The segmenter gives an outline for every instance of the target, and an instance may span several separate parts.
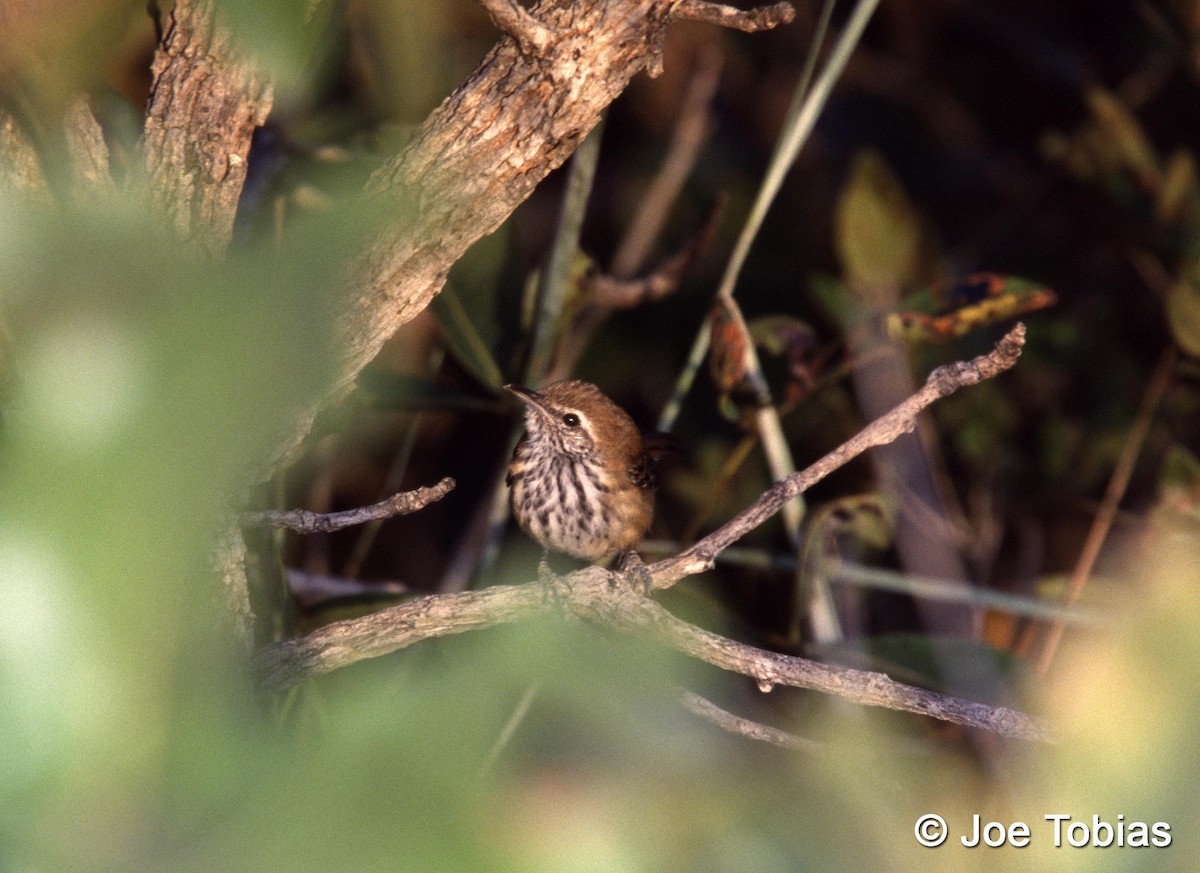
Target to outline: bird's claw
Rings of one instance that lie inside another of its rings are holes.
[[[544,553],[538,565],[538,582],[542,587],[544,604],[552,604],[565,620],[574,616],[573,612],[568,608],[563,595],[564,589],[569,595],[570,589],[570,584],[567,577],[556,574],[549,565],[547,557]]]
[[[630,550],[623,555],[618,564],[618,569],[620,573],[627,581],[631,588],[649,598],[653,593],[653,578],[648,568],[636,551]]]

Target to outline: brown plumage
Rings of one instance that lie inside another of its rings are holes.
[[[512,511],[520,526],[545,548],[593,561],[634,549],[649,527],[653,512],[655,476],[641,434],[629,415],[589,382],[568,379],[534,390],[513,384],[505,387],[525,402],[526,431],[516,447],[507,475]]]

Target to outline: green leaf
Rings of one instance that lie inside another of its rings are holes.
[[[1185,220],[1194,215],[1200,193],[1197,183],[1197,171],[1196,162],[1191,152],[1183,149],[1177,149],[1171,153],[1166,165],[1158,193],[1156,207],[1156,216],[1160,222],[1167,225]]]
[[[835,223],[836,244],[848,283],[874,309],[893,302],[896,289],[916,279],[920,253],[922,233],[918,217],[902,186],[878,152],[868,150],[858,153],[838,202]]]
[[[1138,120],[1124,103],[1115,95],[1101,88],[1091,88],[1087,95],[1087,101],[1097,128],[1097,146],[1112,155],[1112,159],[1132,173],[1145,188],[1151,189],[1157,185],[1160,173],[1158,158],[1150,141]]]
[[[498,386],[506,382],[487,342],[461,302],[455,290],[448,283],[432,301],[431,308],[442,328],[445,339],[456,359],[473,374],[483,385]]]
[[[219,0],[216,10],[218,23],[225,25],[236,41],[239,49],[254,58],[256,65],[269,71],[273,86],[289,99],[303,87],[305,79],[317,71],[324,59],[321,54],[329,51],[328,29],[330,25],[333,4],[315,3],[310,0],[258,0],[248,3],[237,0]]]
[[[1175,444],[1169,450],[1164,460],[1158,483],[1159,499],[1158,512],[1167,511],[1178,517],[1190,518],[1193,523],[1200,523],[1200,459],[1183,447]]]
[[[515,306],[507,305],[502,295],[505,286],[503,272],[510,241],[510,232],[507,224],[477,242],[454,265],[443,291],[433,298],[430,310],[441,325],[450,353],[485,386],[497,387],[505,383],[506,365],[521,331]]]
[[[1176,283],[1168,295],[1166,303],[1166,315],[1172,335],[1179,348],[1187,354],[1196,357],[1200,357],[1200,289],[1189,282]]]

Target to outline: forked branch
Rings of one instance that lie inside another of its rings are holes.
[[[719,553],[777,512],[786,504],[868,449],[887,444],[915,428],[917,416],[935,401],[960,389],[994,377],[1015,365],[1025,341],[1025,325],[1018,322],[1001,340],[993,350],[970,361],[944,365],[932,371],[921,389],[889,412],[874,421],[853,437],[810,466],[780,481],[730,521],[678,555],[649,566],[656,588],[667,588],[681,577],[709,570]]]
[[[523,51],[529,54],[535,54],[545,50],[551,38],[550,31],[514,0],[479,0],[498,28],[514,37]]]

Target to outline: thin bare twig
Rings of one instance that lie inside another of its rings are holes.
[[[446,477],[434,486],[398,493],[374,505],[333,513],[319,513],[303,510],[269,510],[241,513],[240,520],[245,526],[266,526],[286,528],[302,534],[330,532],[376,520],[415,512],[441,499],[455,487],[455,479]]]
[[[954,723],[982,728],[1004,736],[1045,741],[1051,738],[1051,730],[1036,719],[1004,707],[995,707],[899,684],[881,674],[833,666],[757,649],[694,627],[624,584],[614,584],[613,574],[599,567],[590,567],[559,580],[556,597],[547,598],[544,584],[536,583],[425,597],[366,616],[330,624],[304,637],[280,642],[262,650],[257,658],[260,677],[268,686],[283,688],[314,675],[392,652],[423,640],[513,622],[566,607],[599,625],[626,632],[647,632],[676,649],[718,667],[752,677],[764,691],[780,684],[830,693],[858,703],[923,714]],[[1009,369],[1017,361],[1024,339],[1024,326],[1017,324],[989,355],[935,369],[920,391],[808,469],[782,481],[726,525],[678,556],[649,566],[656,587],[666,587],[686,575],[707,569],[721,550],[773,514],[791,498],[858,454],[912,429],[917,414],[935,400]]]
[[[795,9],[789,2],[781,2],[768,6],[745,10],[705,0],[684,0],[673,14],[677,18],[690,19],[746,32],[755,32],[774,28],[780,25],[790,23],[795,18]]]
[[[682,705],[691,712],[729,732],[782,747],[795,750],[814,751],[822,747],[820,743],[731,713],[703,697],[685,689],[680,689],[680,697]]]
[[[711,245],[724,204],[724,198],[719,198],[711,207],[699,229],[684,247],[653,272],[640,278],[622,278],[619,273],[593,275],[586,278],[584,284],[588,294],[587,303],[591,306],[602,307],[606,309],[627,309],[658,300],[673,292],[689,268]]]
[[[636,212],[614,253],[610,267],[611,274],[618,279],[631,278],[641,269],[660,234],[669,213],[685,181],[692,171],[700,152],[713,127],[711,105],[719,85],[723,56],[716,46],[707,46],[699,52],[681,101],[679,112],[666,153],[656,174],[641,198]]]
[[[369,598],[380,599],[396,599],[412,590],[402,582],[389,580],[365,582],[351,577],[339,577],[326,574],[306,572],[289,568],[286,572],[289,591],[302,609],[311,610],[329,603],[343,600]]]
[[[1064,603],[1068,607],[1075,603],[1086,585],[1104,542],[1115,518],[1158,407],[1170,384],[1176,360],[1175,346],[1169,346],[1163,353],[1148,386],[1136,419],[1123,446],[1099,509],[1086,538],[1078,560],[1073,570]],[[1042,675],[1047,672],[1064,634],[1066,623],[1060,620],[1052,624],[1037,659],[1037,668]]]
[[[1019,322],[1005,335],[992,352],[969,361],[945,365],[933,370],[920,390],[886,414],[875,420],[852,438],[807,468],[780,481],[729,522],[677,556],[649,566],[656,587],[668,587],[680,578],[709,569],[719,552],[776,513],[789,501],[870,448],[885,444],[914,429],[917,415],[935,401],[965,387],[993,377],[1015,365],[1024,343],[1025,326]]]
[[[511,740],[520,725],[526,717],[540,689],[540,683],[535,683],[528,686],[522,694],[509,718],[501,730],[489,751],[480,770],[481,774],[485,774],[493,768],[503,750]]]
[[[725,198],[715,203],[693,242],[649,277],[633,281],[658,237],[685,180],[692,170],[711,126],[711,102],[718,86],[722,57],[717,49],[701,53],[691,75],[666,154],[655,177],[649,186],[613,257],[608,275],[589,282],[588,296],[562,335],[547,376],[549,380],[564,378],[570,374],[593,336],[615,308],[629,308],[673,292],[686,271],[711,243]]]

